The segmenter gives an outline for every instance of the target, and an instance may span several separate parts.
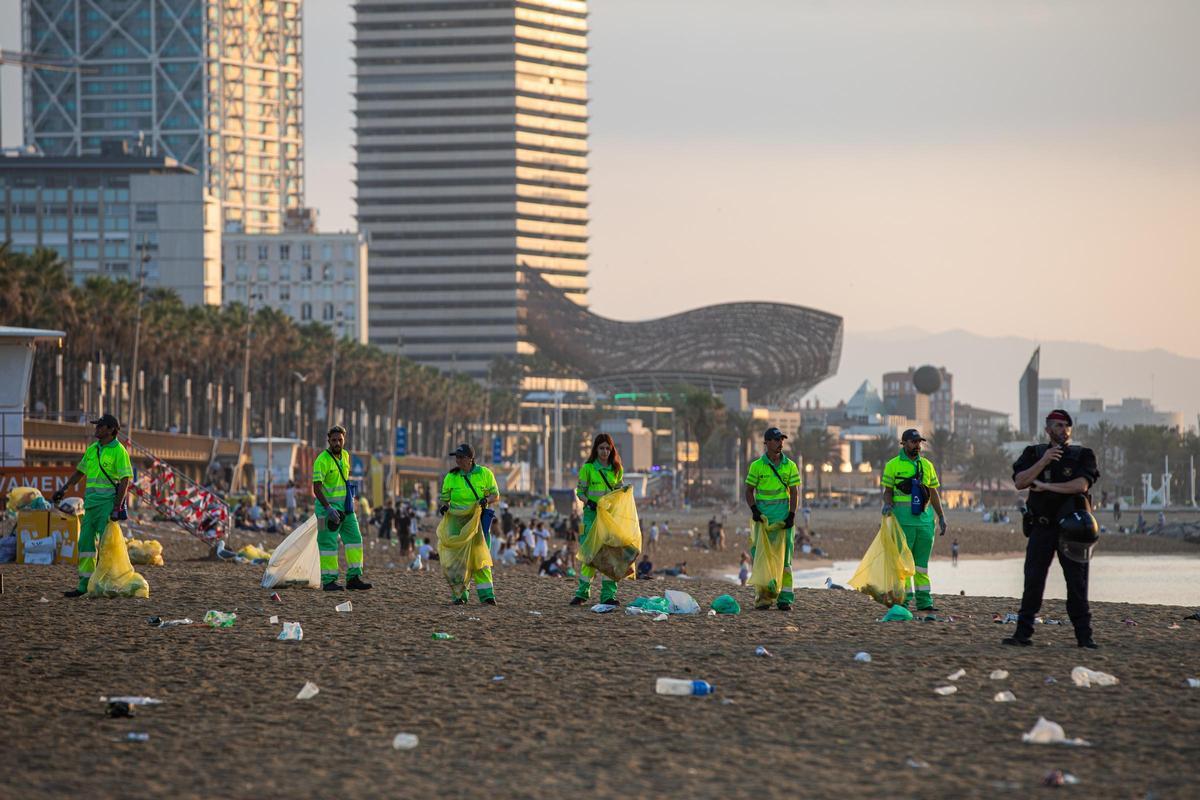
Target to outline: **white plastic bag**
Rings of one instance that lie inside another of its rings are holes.
[[[300,585],[318,589],[321,585],[320,560],[317,538],[318,534],[318,519],[314,514],[300,525],[276,547],[266,568],[262,582],[262,588],[271,588],[287,584]]]
[[[1047,744],[1063,744],[1079,746],[1090,746],[1089,742],[1080,738],[1067,739],[1063,727],[1057,723],[1040,716],[1033,728],[1022,736],[1022,741],[1026,743]]]
[[[1085,687],[1095,686],[1104,687],[1115,685],[1119,683],[1119,679],[1107,673],[1091,670],[1081,666],[1076,666],[1072,671],[1071,676],[1073,681],[1076,686]]]
[[[701,611],[699,605],[689,593],[672,590],[665,590],[664,595],[669,604],[669,613],[674,614],[697,614]]]

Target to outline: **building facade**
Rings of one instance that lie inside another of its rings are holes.
[[[68,264],[76,283],[95,275],[135,281],[144,270],[147,286],[175,290],[187,304],[219,304],[221,300],[220,261],[220,206],[204,189],[203,179],[196,171],[166,157],[127,153],[119,142],[112,142],[103,156],[59,157],[32,155],[0,157],[0,241],[7,241],[15,251],[30,253],[40,247],[52,249]]]
[[[993,443],[998,441],[998,435],[1001,430],[1008,430],[1010,423],[1010,416],[1006,413],[979,408],[963,403],[955,403],[955,426],[954,433],[961,438],[971,442],[984,442]]]
[[[370,340],[385,348],[401,347],[405,355],[419,362],[483,377],[495,358],[537,352],[523,330],[524,294],[522,269],[535,270],[577,304],[586,304],[588,221],[587,3],[582,0],[513,0],[398,3],[393,0],[360,0],[356,5],[357,202],[360,228],[370,235]]]
[[[150,150],[198,170],[209,192],[222,203],[224,229],[254,233],[282,231],[286,210],[303,204],[302,119],[302,0],[22,0],[23,49],[42,61],[77,65],[78,71],[24,70],[25,142],[50,155],[81,155],[98,152],[104,142],[142,140]]]
[[[953,375],[943,367],[938,368],[941,378],[940,388],[930,396],[918,393],[913,383],[914,366],[906,370],[883,374],[883,400],[888,413],[905,416],[922,421],[928,420],[931,430],[922,432],[927,436],[937,429],[954,430]]]
[[[279,234],[228,234],[223,235],[221,260],[224,303],[238,302],[253,308],[272,307],[302,324],[317,322],[331,327],[335,333],[365,344],[368,334],[366,273],[368,249],[365,237],[357,233],[319,233],[292,231]]]

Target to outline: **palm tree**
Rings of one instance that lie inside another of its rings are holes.
[[[864,460],[877,470],[881,471],[888,461],[897,454],[898,447],[893,435],[882,434],[864,443],[863,450]]]
[[[840,466],[841,458],[838,437],[826,428],[801,428],[797,433],[797,444],[796,451],[801,457],[806,468],[811,464],[817,479],[816,498],[822,495],[823,467],[828,464],[835,468]]]
[[[683,422],[685,430],[685,441],[695,441],[697,446],[697,462],[699,466],[699,483],[703,486],[703,449],[705,444],[719,425],[724,411],[724,406],[721,400],[707,391],[688,386],[680,385],[671,392],[671,404],[676,410],[677,417]],[[684,463],[688,478],[685,482],[691,489],[690,472],[690,460]]]

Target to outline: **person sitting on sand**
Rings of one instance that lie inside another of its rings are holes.
[[[637,565],[636,579],[641,580],[648,580],[652,579],[653,565],[648,555],[644,554]]]
[[[500,550],[496,558],[499,564],[506,566],[514,566],[518,563],[517,556],[514,546],[505,540],[501,543]]]
[[[678,562],[675,566],[656,570],[654,574],[658,574],[670,577],[675,577],[687,575],[686,562]]]

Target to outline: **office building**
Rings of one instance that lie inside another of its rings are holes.
[[[337,335],[351,338],[363,344],[367,342],[366,286],[367,244],[363,235],[356,233],[315,233],[297,230],[276,234],[224,234],[222,245],[222,275],[225,304],[238,302],[254,308],[269,307],[277,309],[302,324],[317,322],[330,326]]]
[[[955,435],[966,441],[994,443],[999,441],[999,432],[1003,430],[1007,431],[1010,423],[1010,416],[1006,413],[979,408],[965,403],[956,402],[954,406],[955,410]]]
[[[929,429],[921,432],[930,436],[934,430],[941,429],[952,431],[954,427],[953,375],[943,367],[938,368],[941,380],[938,390],[928,395],[918,392],[913,382],[914,367],[910,367],[905,371],[890,372],[883,375],[883,401],[888,414],[905,416],[919,421]]]
[[[361,0],[354,5],[356,33],[357,202],[360,228],[370,236],[370,340],[385,348],[402,347],[404,354],[419,362],[483,377],[494,359],[537,352],[524,330],[524,269],[534,271],[577,304],[586,303],[588,218],[587,3],[582,0],[498,0],[494,2]]]
[[[215,198],[205,193],[202,177],[194,170],[166,157],[129,153],[123,142],[105,143],[105,153],[95,156],[47,156],[28,154],[0,157],[0,241],[9,242],[14,251],[30,253],[39,247],[53,249],[68,263],[75,281],[81,283],[89,276],[100,275],[116,279],[137,280],[139,268],[144,269],[147,287],[174,289],[187,304],[220,304],[221,295],[220,268],[220,208]]]
[[[96,154],[105,142],[142,140],[150,152],[171,158],[200,172],[209,193],[222,203],[224,229],[252,233],[281,231],[287,209],[303,205],[302,128],[302,0],[22,0],[23,49],[41,61],[78,66],[78,71],[24,70],[25,142],[52,156]]]
[[[1076,428],[1094,428],[1103,422],[1114,428],[1132,428],[1140,426],[1173,428],[1182,431],[1186,429],[1185,416],[1179,412],[1161,411],[1156,409],[1149,398],[1124,398],[1120,404],[1105,405],[1101,398],[1086,398],[1075,401],[1072,412]]]

